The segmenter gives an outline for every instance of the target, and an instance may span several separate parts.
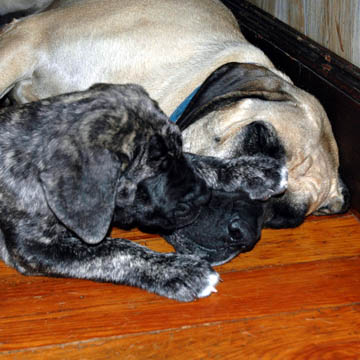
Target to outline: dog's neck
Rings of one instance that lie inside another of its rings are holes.
[[[180,104],[171,115],[169,119],[170,119],[171,122],[177,123],[178,120],[184,112],[192,99],[196,94],[198,91],[200,87],[199,85],[198,87],[193,90]]]
[[[176,123],[182,131],[210,112],[216,109],[220,109],[237,101],[243,97],[241,90],[254,76],[249,76],[255,71],[255,76],[262,67],[246,64],[242,64],[235,62],[230,62],[219,67],[208,76],[201,85],[197,87],[187,96],[170,116],[170,120]]]

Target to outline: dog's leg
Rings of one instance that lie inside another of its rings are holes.
[[[262,121],[254,121],[243,128],[239,134],[236,147],[237,153],[230,159],[225,159],[187,154],[186,155],[189,161],[193,166],[195,170],[207,183],[211,187],[215,189],[229,191],[243,191],[248,193],[250,198],[254,200],[266,200],[273,196],[283,193],[287,188],[287,181],[288,173],[286,165],[286,157],[284,148],[279,139],[274,128],[269,124]]]
[[[219,280],[219,275],[210,267],[209,263],[193,256],[182,255],[174,253],[158,253],[128,240],[108,238],[96,246],[89,246],[76,238],[66,238],[52,243],[37,242],[25,240],[17,243],[16,249],[12,249],[11,254],[16,260],[18,270],[27,275],[43,275],[59,277],[70,277],[135,286],[160,295],[181,301],[189,301],[209,295],[215,291],[215,286]]]
[[[32,32],[30,28],[27,32],[23,32],[20,26],[21,21],[17,22],[15,21],[6,26],[4,30],[0,34],[0,68],[3,70],[0,74],[0,98],[7,94],[10,90],[15,89],[14,94],[15,99],[20,102],[27,102],[37,100],[36,96],[31,91],[31,77],[36,64],[36,57],[37,51],[33,43],[32,38],[27,34]]]
[[[281,162],[271,157],[263,155],[243,156],[233,159],[221,159],[213,157],[186,154],[186,156],[193,166],[198,175],[204,179],[209,187],[219,190],[223,190],[228,192],[243,191],[247,193],[252,200],[265,200],[273,196],[283,193],[287,187],[287,170],[285,165]]]

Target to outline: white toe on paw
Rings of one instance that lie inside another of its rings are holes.
[[[287,167],[284,166],[281,170],[281,179],[279,187],[281,189],[287,189],[288,183],[288,172]]]
[[[219,281],[219,274],[215,273],[208,275],[208,283],[204,289],[199,293],[198,297],[200,298],[209,296],[212,293],[217,291],[215,287],[216,285]]]

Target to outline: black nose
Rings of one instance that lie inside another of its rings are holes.
[[[240,221],[238,220],[233,220],[228,226],[228,230],[232,240],[235,242],[241,242],[241,239],[242,241],[244,237],[242,229],[242,225]]]

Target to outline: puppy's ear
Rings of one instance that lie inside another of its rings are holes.
[[[190,102],[181,116],[176,123],[182,131],[198,119],[204,116],[212,111],[216,110],[245,98],[256,98],[275,101],[291,101],[295,99],[290,95],[286,89],[286,81],[264,67],[253,64],[232,62],[224,65],[217,69],[206,79]]]
[[[120,162],[114,159],[112,154],[104,149],[82,149],[79,145],[65,141],[59,144],[48,159],[44,170],[40,173],[40,177],[48,205],[60,221],[87,243],[96,244],[103,240],[110,226],[115,206],[116,188],[119,176]]]

